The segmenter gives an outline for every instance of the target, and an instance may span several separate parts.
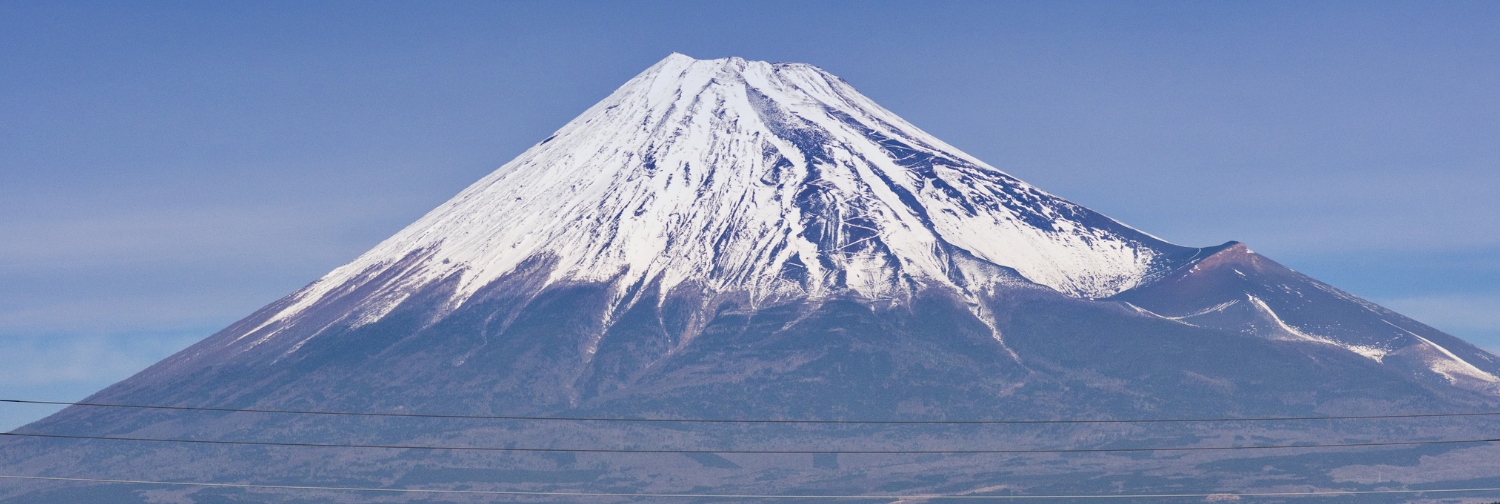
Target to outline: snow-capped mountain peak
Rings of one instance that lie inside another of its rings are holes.
[[[1097,298],[1119,293],[1159,274],[1188,248],[1174,246],[1030,186],[934,138],[871,101],[842,80],[809,64],[752,62],[737,58],[699,60],[675,53],[634,78],[555,133],[362,256],[301,291],[279,319],[291,316],[329,294],[384,279],[361,318],[375,319],[417,287],[457,274],[456,303],[531,259],[551,263],[550,282],[611,280],[622,286],[658,280],[663,292],[688,281],[714,292],[740,291],[754,300],[845,294],[877,299],[903,296],[915,288],[941,285],[963,290],[1010,273],[1073,296]]]

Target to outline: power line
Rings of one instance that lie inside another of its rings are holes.
[[[927,494],[851,495],[827,495],[662,493],[591,492],[523,491],[393,488],[368,487],[195,482],[118,479],[0,475],[0,479],[100,483],[163,485],[228,488],[360,492],[493,495],[559,497],[717,498],[768,499],[824,499],[828,500],[877,499],[901,500],[906,499],[1103,499],[1246,497],[1302,497],[1354,495],[1448,493],[1485,492],[1500,491],[1500,487],[1475,488],[1357,490],[1334,490],[1295,492],[1182,493],[1136,494],[1022,495]]]
[[[1110,448],[1048,449],[949,449],[927,450],[814,450],[810,449],[778,450],[643,449],[507,447],[419,445],[379,444],[344,444],[300,442],[213,440],[23,433],[11,432],[0,436],[60,439],[124,441],[224,445],[331,448],[449,450],[464,451],[528,452],[605,453],[684,454],[880,454],[894,455],[917,454],[1013,454],[1190,451],[1264,450],[1271,449],[1324,448],[1474,444],[1500,442],[1500,438],[1455,440],[1372,442],[1305,445],[1265,445],[1243,446]]]
[[[670,423],[763,424],[858,424],[881,425],[981,425],[1004,424],[1104,424],[1246,422],[1335,420],[1361,420],[1500,416],[1500,412],[1441,413],[1369,415],[1338,415],[1322,416],[1185,418],[1171,419],[1059,419],[975,420],[824,420],[802,419],[692,419],[625,417],[484,415],[416,413],[395,413],[213,407],[24,400],[15,399],[0,399],[0,403],[192,411],[381,417],[539,421]]]

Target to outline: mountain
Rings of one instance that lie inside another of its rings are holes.
[[[848,83],[811,65],[673,56],[649,68],[555,133],[367,253],[203,341],[91,397],[88,402],[225,408],[524,416],[859,420],[1234,418],[1492,411],[1500,408],[1500,360],[1470,344],[1276,264],[1235,242],[1205,249],[1174,245],[1026,184],[932,137],[856,92]],[[1488,444],[1387,446],[1379,448],[1068,454],[736,454],[744,450],[1092,449],[1457,439],[1484,435],[1490,417],[1160,424],[681,424],[313,415],[74,406],[15,433],[245,441],[511,447],[723,450],[716,455],[241,446],[20,437],[0,438],[0,474],[165,481],[251,481],[263,484],[634,493],[755,494],[994,493],[1057,494],[1226,492],[1296,488],[1379,489],[1395,484],[1500,484],[1489,473],[1397,482],[1362,479],[1368,467],[1445,467],[1491,453]],[[0,497],[22,502],[300,501],[307,491],[29,481],[0,486]],[[314,499],[364,502],[372,495],[335,492]],[[435,498],[420,494],[391,494],[389,500]]]
[[[1233,242],[1152,284],[1122,292],[1112,297],[1148,314],[1196,326],[1239,331],[1271,339],[1322,345],[1355,353],[1382,365],[1402,370],[1412,376],[1439,377],[1454,386],[1493,393],[1500,390],[1500,381],[1495,372],[1500,359],[1465,342],[1384,308],[1302,275],[1249,250],[1242,244]]]

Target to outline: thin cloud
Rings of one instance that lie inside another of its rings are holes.
[[[0,337],[0,355],[6,355],[8,364],[0,367],[0,386],[10,387],[78,383],[101,387],[124,378],[197,341],[202,336],[180,332],[169,334],[79,335],[15,336]]]

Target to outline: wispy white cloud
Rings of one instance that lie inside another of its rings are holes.
[[[188,261],[199,263],[283,263],[289,258],[347,260],[379,238],[375,236],[351,236],[350,230],[371,227],[366,221],[376,220],[366,208],[350,206],[279,205],[275,206],[235,206],[131,211],[111,214],[96,213],[13,220],[0,224],[0,256],[5,271],[42,268],[63,270],[102,266],[136,266],[142,264]]]
[[[79,400],[112,384],[126,378],[173,353],[192,344],[207,334],[207,330],[182,330],[119,334],[64,334],[16,336],[0,336],[0,355],[5,356],[6,364],[0,367],[0,398],[64,401]],[[61,406],[18,405],[13,404],[0,409],[0,432],[8,431],[44,417],[59,410]]]
[[[17,303],[0,309],[0,335],[91,334],[130,332],[172,331],[175,327],[221,327],[250,314],[257,302],[234,299],[232,292],[163,292],[146,294],[45,300]]]
[[[199,208],[192,211],[141,210],[125,212],[52,215],[37,219],[10,219],[0,223],[0,333],[0,335],[79,333],[93,334],[167,330],[180,327],[223,326],[300,287],[356,255],[377,241],[358,208],[315,208],[288,206]],[[372,232],[382,235],[391,230],[378,229]]]
[[[0,355],[6,355],[7,365],[0,367],[0,391],[13,387],[62,384],[92,385],[94,389],[101,388],[141,370],[153,363],[199,340],[207,334],[189,330],[169,333],[96,335],[0,336]]]

